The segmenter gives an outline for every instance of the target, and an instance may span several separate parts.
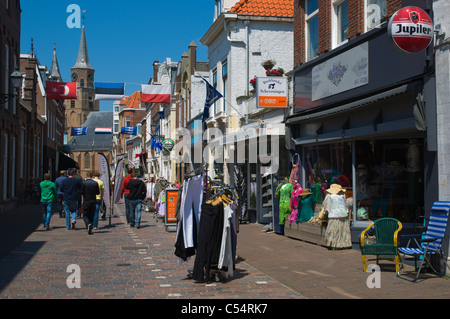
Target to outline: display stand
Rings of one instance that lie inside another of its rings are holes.
[[[323,246],[326,246],[325,241],[326,224],[310,223],[299,223],[293,222],[290,224],[286,220],[284,231],[285,236],[297,239]]]
[[[176,207],[177,203],[178,195],[179,191],[178,189],[165,189],[166,203],[165,224],[165,228],[167,232],[175,232],[177,229]]]

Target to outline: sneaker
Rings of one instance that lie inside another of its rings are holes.
[[[46,230],[50,230],[50,226],[46,226],[45,229]]]
[[[92,224],[89,224],[88,227],[88,234],[91,235],[93,234],[92,230],[93,228]]]
[[[136,225],[136,228],[139,229],[140,229],[140,225]]]
[[[71,228],[71,229],[75,229],[75,225],[76,223],[74,220],[71,225],[72,225]]]

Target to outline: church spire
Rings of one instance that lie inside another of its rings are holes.
[[[86,36],[85,32],[84,21],[83,20],[82,30],[79,49],[78,55],[76,63],[73,67],[75,70],[75,68],[80,69],[93,69],[89,62],[88,52],[87,47]]]
[[[53,57],[51,66],[50,70],[50,74],[53,79],[54,80],[58,82],[62,82],[62,78],[61,75],[57,58],[56,53],[56,44],[54,47]]]

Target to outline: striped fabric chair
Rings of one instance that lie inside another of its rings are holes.
[[[402,262],[400,268],[397,273],[397,276],[403,279],[409,280],[413,282],[416,282],[426,259],[431,268],[435,273],[439,274],[431,265],[428,255],[434,255],[439,254],[444,261],[445,266],[447,266],[446,259],[441,250],[441,246],[447,226],[448,216],[450,209],[450,201],[438,201],[433,204],[425,236],[417,235],[422,238],[410,238],[408,241],[407,247],[399,247],[398,249],[400,254],[403,254]],[[418,256],[421,260],[416,276],[414,279],[399,274],[403,266],[403,262],[406,255],[412,256],[417,260]]]

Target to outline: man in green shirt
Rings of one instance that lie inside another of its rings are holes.
[[[43,215],[44,229],[49,231],[50,225],[49,227],[52,211],[53,203],[57,196],[57,192],[55,183],[50,180],[50,174],[46,173],[44,176],[44,181],[40,182],[41,202]]]

